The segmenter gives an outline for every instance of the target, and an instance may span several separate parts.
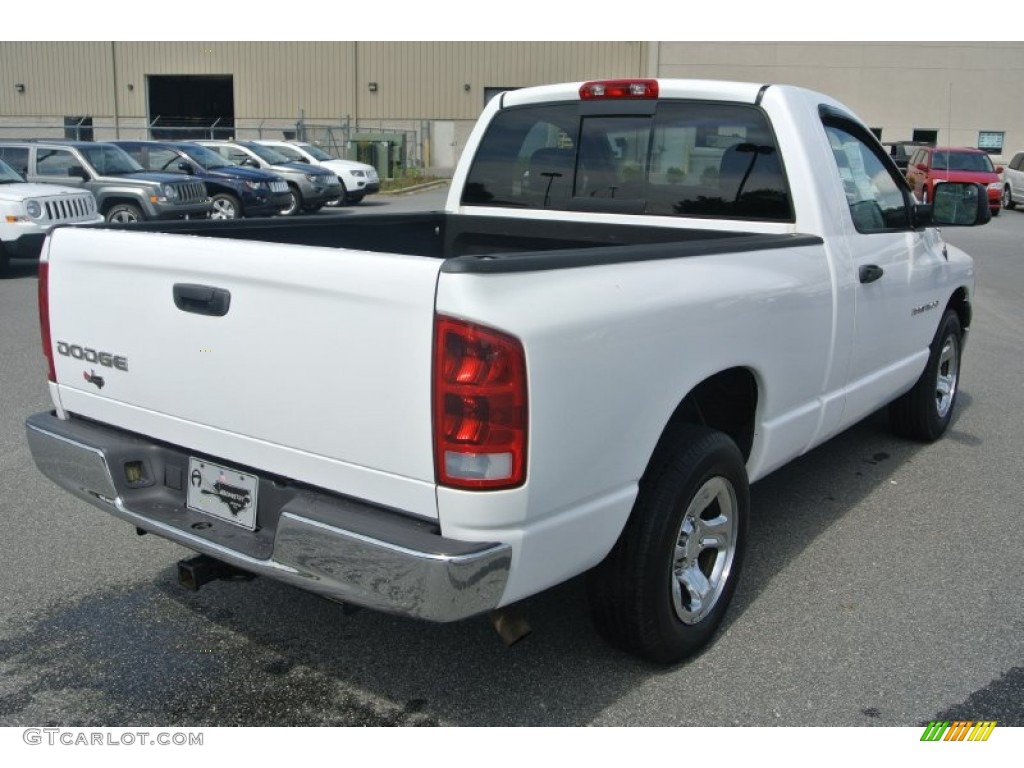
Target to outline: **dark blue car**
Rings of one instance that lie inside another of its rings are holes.
[[[121,140],[114,142],[148,170],[188,174],[203,180],[213,203],[211,218],[226,219],[277,215],[290,204],[290,193],[287,183],[277,175],[261,170],[231,164],[219,155],[203,146],[186,142],[135,141]]]

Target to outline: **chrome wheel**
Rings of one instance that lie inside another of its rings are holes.
[[[685,624],[694,624],[700,621],[714,608],[728,581],[736,548],[737,496],[732,484],[723,477],[712,477],[706,481],[693,498],[685,513],[677,535],[671,573],[672,602],[677,617]]]
[[[944,341],[940,354],[936,378],[935,395],[937,414],[940,419],[945,419],[949,412],[955,399],[958,383],[960,352],[960,340],[958,336],[948,336]]]

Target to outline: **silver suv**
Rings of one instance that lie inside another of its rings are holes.
[[[1002,178],[1003,183],[1002,198],[1002,204],[1005,209],[1012,210],[1019,204],[1024,205],[1024,151],[1015,154],[1004,170]]]
[[[284,215],[294,215],[301,211],[315,212],[328,203],[336,201],[342,197],[343,189],[337,175],[328,169],[306,164],[290,162],[288,158],[271,148],[254,141],[234,141],[205,140],[195,142],[208,147],[229,161],[238,165],[262,169],[279,176],[287,182],[291,196],[290,202],[280,213]]]
[[[138,221],[197,218],[208,218],[212,206],[203,182],[199,179],[173,174],[148,172],[116,145],[105,143],[54,140],[0,141],[0,157],[30,182],[57,184],[82,188],[93,193],[100,211],[109,223],[134,223]]]

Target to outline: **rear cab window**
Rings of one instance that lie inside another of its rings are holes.
[[[793,222],[794,215],[785,170],[768,120],[758,107],[739,104],[677,101],[665,101],[650,105],[646,114],[589,113],[576,102],[511,108],[497,114],[484,135],[469,172],[461,201],[465,205],[532,208]]]

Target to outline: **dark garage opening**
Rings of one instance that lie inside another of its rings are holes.
[[[234,136],[234,114],[233,77],[228,75],[147,75],[150,136],[154,139],[196,139],[229,138]]]

